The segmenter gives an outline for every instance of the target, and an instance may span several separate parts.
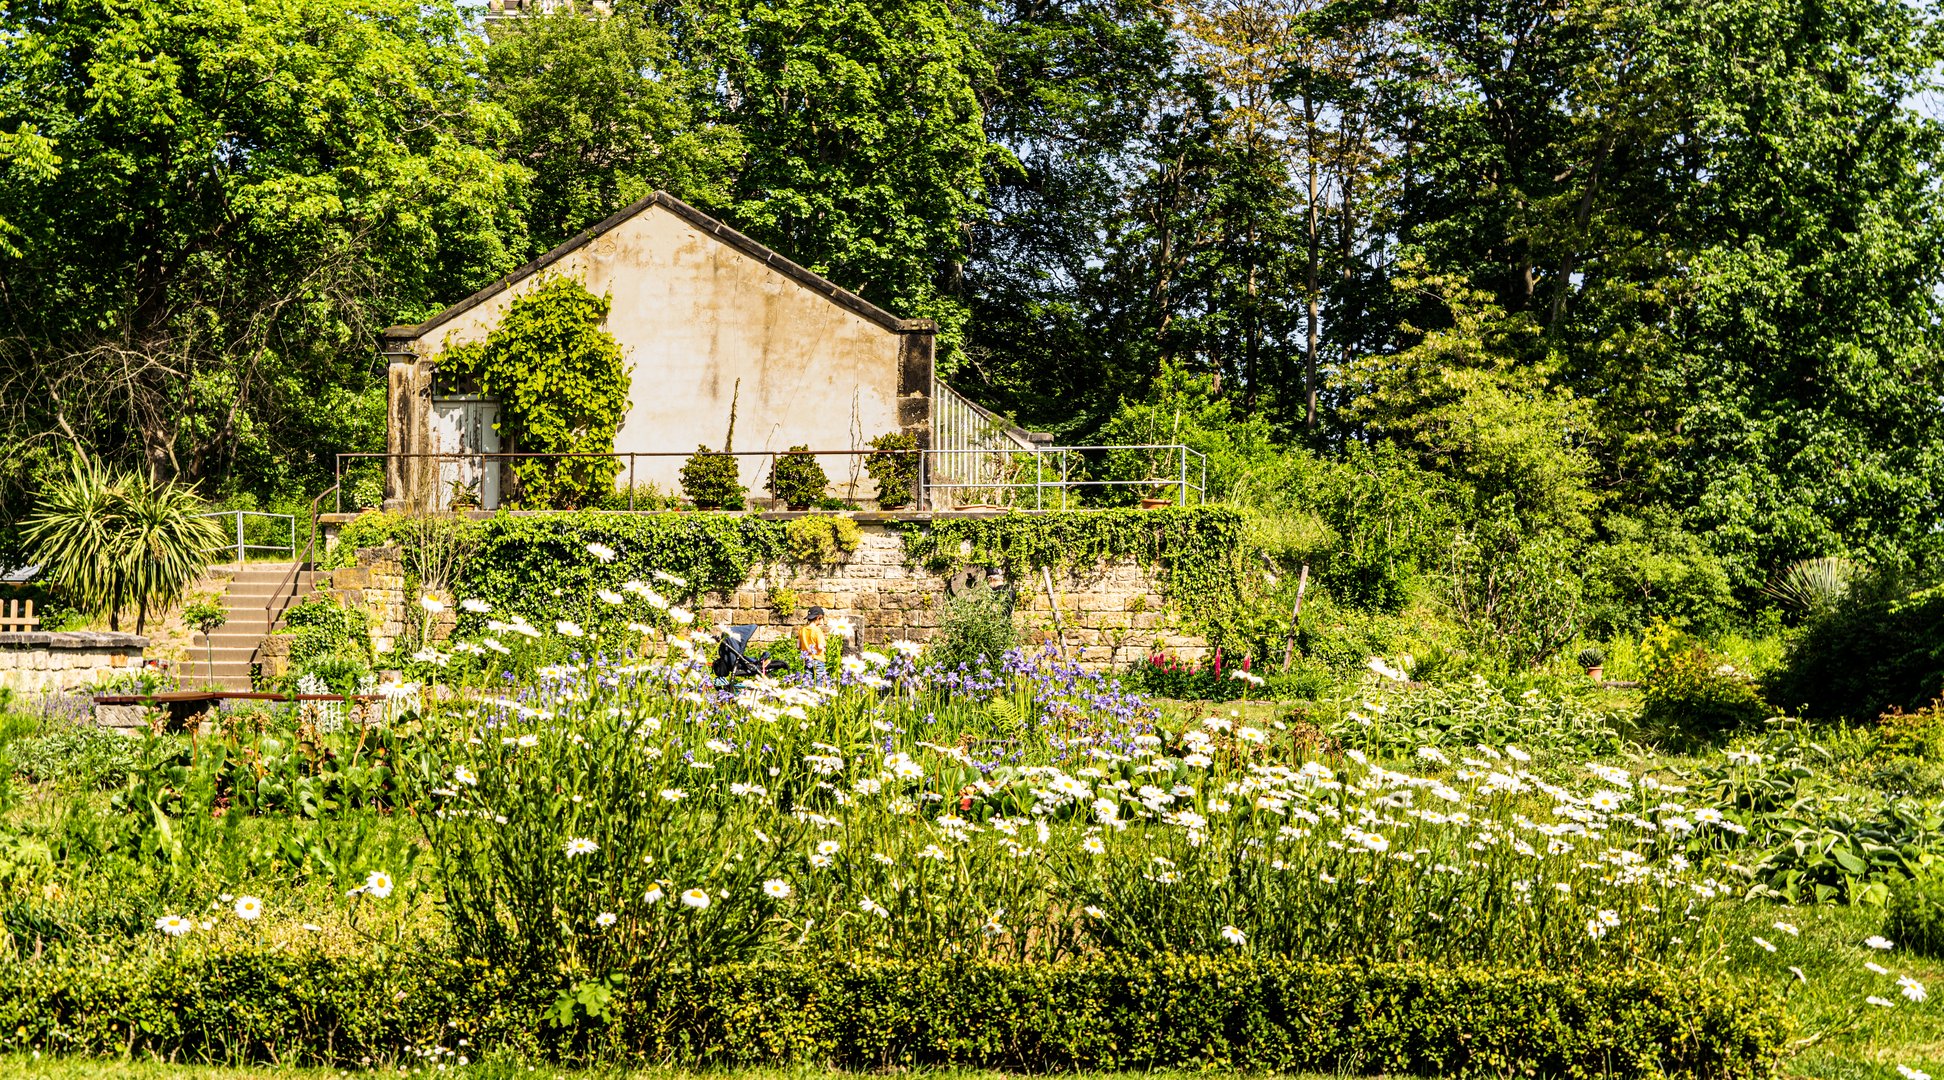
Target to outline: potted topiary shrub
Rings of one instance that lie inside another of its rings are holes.
[[[829,485],[828,477],[805,445],[797,445],[775,458],[769,480],[769,487],[774,497],[784,503],[792,511],[806,510],[823,498]]]
[[[1577,660],[1588,676],[1595,681],[1600,681],[1603,676],[1604,650],[1597,646],[1588,646],[1578,653]]]
[[[895,510],[909,506],[918,473],[919,458],[917,437],[909,433],[891,432],[871,439],[867,445],[879,452],[868,456],[865,461],[865,468],[876,485],[878,509]]]
[[[735,456],[710,450],[705,446],[698,446],[697,452],[687,459],[680,473],[681,487],[697,509],[743,509],[746,490],[739,482],[739,472]]]

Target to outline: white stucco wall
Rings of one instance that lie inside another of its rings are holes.
[[[484,339],[514,298],[556,273],[576,278],[592,292],[612,297],[607,327],[621,345],[631,366],[630,407],[616,439],[616,452],[688,454],[701,444],[720,450],[727,430],[732,397],[738,401],[734,449],[772,452],[803,443],[816,450],[862,449],[876,435],[900,430],[900,379],[910,336],[807,287],[801,280],[727,243],[665,206],[652,204],[543,268],[432,326],[405,346],[425,361],[449,346]],[[635,478],[675,492],[682,456],[637,459]],[[833,457],[821,461],[838,495],[872,496],[867,475],[854,493],[845,490],[853,468],[847,458]],[[767,496],[768,459],[742,459],[742,481],[756,497]],[[393,450],[415,438],[402,436],[395,407]],[[928,334],[922,346],[928,385],[930,345]]]

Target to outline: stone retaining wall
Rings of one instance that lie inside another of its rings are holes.
[[[830,567],[760,566],[749,581],[732,593],[706,593],[695,606],[699,624],[755,625],[758,646],[789,635],[811,605],[852,623],[862,644],[880,646],[902,639],[928,641],[937,634],[952,591],[969,583],[966,570],[942,575],[907,563],[901,532],[896,524],[860,522],[860,546],[846,561]],[[1034,573],[1005,585],[1015,591],[1015,624],[1024,643],[1065,642],[1068,655],[1093,671],[1122,667],[1144,658],[1158,645],[1185,659],[1200,659],[1208,650],[1204,639],[1183,631],[1180,614],[1163,598],[1152,571],[1130,562],[1119,562],[1080,573]],[[405,594],[405,579],[396,548],[359,549],[354,566],[333,571],[316,588],[372,615],[372,645],[377,653],[416,639],[416,597]],[[265,673],[281,671],[274,636],[264,649]],[[454,622],[450,608],[433,622],[433,638],[445,638]],[[787,611],[779,602],[785,590],[794,597]],[[982,568],[970,568],[973,582],[985,576]],[[545,611],[531,611],[527,616],[544,622]]]
[[[126,633],[33,631],[0,633],[0,687],[20,693],[46,694],[80,690],[142,667],[143,651],[149,643],[146,637]]]
[[[813,604],[853,623],[863,644],[878,645],[901,639],[927,641],[937,634],[952,591],[985,577],[982,567],[945,575],[907,564],[902,537],[894,527],[862,524],[860,546],[844,564],[823,568],[780,566],[761,568],[752,580],[731,594],[707,594],[696,612],[701,621],[758,626],[754,640],[758,645],[787,636]],[[1137,564],[1122,562],[1079,573],[1036,573],[1004,585],[1016,594],[1014,621],[1024,643],[1065,642],[1068,655],[1093,670],[1121,667],[1146,657],[1157,644],[1183,657],[1198,659],[1206,650],[1206,641],[1181,630],[1179,616],[1161,595],[1153,573]],[[794,593],[794,608],[786,612],[778,607],[779,589]]]

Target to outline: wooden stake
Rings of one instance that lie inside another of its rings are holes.
[[[1292,623],[1286,642],[1285,655],[1282,666],[1282,672],[1287,673],[1293,660],[1293,646],[1298,627],[1300,612],[1309,574],[1309,565],[1305,562],[1301,567],[1297,594],[1292,609]]]

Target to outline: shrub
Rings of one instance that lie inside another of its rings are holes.
[[[814,566],[832,566],[842,561],[855,551],[861,541],[861,531],[855,520],[847,516],[821,514],[787,521],[785,527],[789,555],[794,562]]]
[[[1725,666],[1703,643],[1661,621],[1644,633],[1640,649],[1643,689],[1642,724],[1693,737],[1709,738],[1776,715],[1749,680]]]
[[[0,1050],[342,1066],[408,1060],[412,1049],[468,1042],[474,1051],[634,1057],[712,1066],[795,1065],[872,1071],[937,1066],[1032,1072],[1224,1068],[1244,1071],[1586,1078],[1619,1074],[1740,1080],[1769,1076],[1783,1049],[1786,1028],[1778,1001],[1745,984],[1654,970],[1601,975],[1486,970],[1415,964],[1334,965],[1259,959],[1098,960],[1055,966],[941,961],[742,965],[628,980],[591,1017],[570,1008],[567,1024],[542,1019],[556,999],[502,969],[409,952],[398,962],[304,954],[188,952],[159,961],[64,966],[16,964],[0,969]]]
[[[1610,514],[1602,523],[1603,541],[1587,546],[1585,582],[1588,627],[1593,633],[1606,636],[1640,630],[1659,618],[1700,633],[1722,628],[1736,608],[1728,571],[1699,538],[1673,522],[1653,516],[1642,519]]]
[[[829,484],[828,477],[806,445],[797,445],[775,458],[769,480],[769,488],[774,496],[785,503],[789,510],[806,510],[825,496]]]
[[[1597,646],[1589,646],[1584,648],[1577,654],[1576,661],[1580,667],[1589,670],[1602,667],[1606,659],[1606,655],[1603,649]]]
[[[1581,623],[1581,584],[1570,568],[1575,552],[1571,538],[1557,531],[1527,532],[1515,518],[1499,517],[1458,533],[1451,548],[1448,593],[1451,609],[1475,649],[1501,654],[1513,665],[1538,665],[1551,657],[1579,634]]]
[[[1844,599],[1856,574],[1856,565],[1847,559],[1834,556],[1799,560],[1789,565],[1767,592],[1787,606],[1801,613],[1813,616],[1825,615],[1833,611]]]
[[[913,434],[893,431],[871,439],[868,444],[873,450],[896,452],[872,454],[866,458],[865,468],[877,487],[877,505],[882,511],[902,508],[910,504],[919,469],[918,440]]]
[[[1944,864],[1935,864],[1891,887],[1882,934],[1899,947],[1927,957],[1944,957]]]
[[[1290,672],[1282,672],[1268,665],[1256,665],[1249,656],[1238,662],[1218,654],[1205,662],[1187,662],[1161,651],[1129,667],[1124,677],[1130,689],[1143,695],[1184,700],[1229,701],[1246,697],[1258,699],[1316,699],[1328,693],[1333,681],[1328,668],[1306,657],[1297,657]],[[1238,671],[1262,681],[1236,677]]]
[[[1016,635],[1011,616],[1012,600],[1008,593],[995,589],[982,580],[947,599],[938,636],[931,646],[931,659],[949,669],[964,664],[975,668],[982,662],[997,667],[1005,653],[1016,644]]]
[[[689,457],[680,472],[680,481],[684,492],[698,509],[743,509],[746,490],[739,482],[739,468],[735,456],[725,453],[718,453],[699,445],[697,452]]]
[[[1843,598],[1826,614],[1812,619],[1789,645],[1782,667],[1767,680],[1768,697],[1783,708],[1800,710],[1804,716],[1827,719],[1875,717],[1895,707],[1912,710],[1944,694],[1944,583],[1914,590],[1890,575],[1853,582]]]
[[[278,632],[293,636],[288,658],[293,673],[302,674],[320,666],[328,666],[334,675],[339,675],[347,664],[367,671],[371,660],[368,616],[360,609],[344,607],[328,597],[313,596],[291,607],[284,615],[285,628]]]
[[[72,727],[42,735],[21,738],[10,745],[14,772],[29,781],[68,784],[80,788],[119,788],[140,762],[140,743],[116,732],[91,725]]]
[[[792,617],[798,611],[799,599],[795,590],[785,587],[773,586],[767,591],[767,601],[778,616],[785,619]]]
[[[1944,700],[1938,700],[1920,709],[1908,712],[1895,707],[1878,719],[1877,732],[1879,746],[1885,755],[1893,758],[1902,757],[1930,760],[1944,759]]]

